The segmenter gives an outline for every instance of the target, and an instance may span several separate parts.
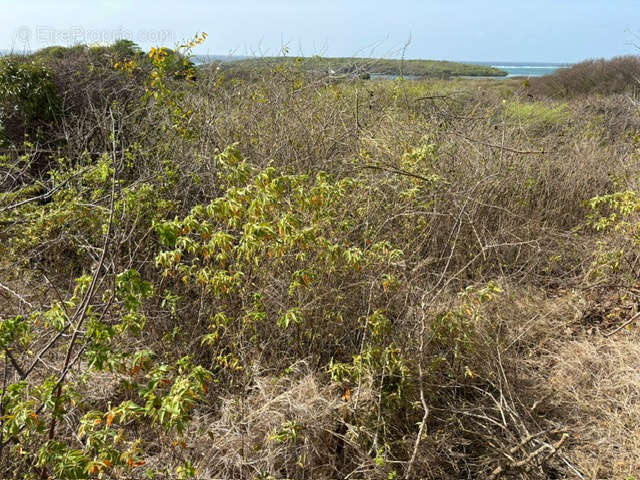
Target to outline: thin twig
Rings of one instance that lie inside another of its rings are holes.
[[[0,284],[0,288],[8,292],[14,296],[19,300],[30,308],[35,310],[35,307],[23,297],[19,294],[8,287],[1,283]]]
[[[504,145],[497,145],[489,143],[479,140],[468,137],[458,132],[454,131],[450,131],[449,133],[460,137],[470,142],[477,143],[484,146],[492,148],[499,149],[502,151],[507,151],[513,153],[527,155],[533,154],[538,155],[544,155],[545,152],[542,150],[529,150],[527,151],[519,150],[503,146]]]
[[[640,311],[639,311],[628,320],[622,324],[612,331],[604,335],[605,337],[609,337],[615,334],[629,325],[635,321],[640,315]]]

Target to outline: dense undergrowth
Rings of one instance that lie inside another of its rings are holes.
[[[532,92],[559,98],[567,98],[591,94],[610,95],[616,93],[625,93],[637,98],[638,92],[638,79],[640,75],[640,56],[627,55],[608,59],[600,59],[588,60],[559,70],[553,75],[535,78],[532,84]]]
[[[3,478],[218,478],[285,479],[634,478],[640,469],[640,378],[637,322],[638,172],[640,120],[634,98],[625,92],[585,94],[559,100],[517,80],[340,82],[306,74],[293,62],[238,78],[213,69],[195,69],[187,57],[198,38],[177,52],[157,48],[144,55],[128,42],[109,48],[50,49],[28,58],[4,58],[0,67],[0,130],[3,140],[0,167],[0,276],[2,391],[0,398],[0,466]]]

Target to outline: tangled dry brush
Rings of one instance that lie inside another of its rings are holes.
[[[0,216],[0,286],[3,389],[0,464],[3,478],[69,478],[548,479],[633,479],[640,473],[640,335],[638,305],[636,201],[640,125],[633,81],[606,91],[568,85],[602,65],[595,62],[538,82],[517,80],[365,80],[317,76],[283,63],[234,75],[214,68],[175,70],[175,52],[155,49],[148,57],[121,43],[118,48],[60,49],[27,59],[6,59],[3,68],[50,86],[51,110],[34,113],[23,92],[0,86],[2,133]],[[47,74],[20,70],[19,65],[34,60]]]

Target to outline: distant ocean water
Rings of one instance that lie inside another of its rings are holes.
[[[226,55],[212,55],[193,55],[192,61],[197,65],[202,65],[215,62],[227,62],[245,59],[254,58],[249,56],[233,55],[230,54]]]
[[[529,62],[464,62],[467,63],[494,67],[505,71],[508,73],[508,77],[520,76],[527,77],[537,77],[551,74],[559,69],[571,66],[571,64],[565,63],[551,63]]]

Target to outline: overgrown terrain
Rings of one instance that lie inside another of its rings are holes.
[[[214,68],[195,69],[187,57],[200,36],[177,52],[159,48],[145,54],[128,41],[106,48],[53,48],[30,57],[6,57],[0,63],[0,370],[0,466],[2,478],[29,479],[111,478],[382,479],[634,479],[640,471],[640,344],[638,286],[640,120],[634,81],[611,93],[586,89],[569,96],[551,80],[339,81],[305,72],[295,61],[233,78]]]

